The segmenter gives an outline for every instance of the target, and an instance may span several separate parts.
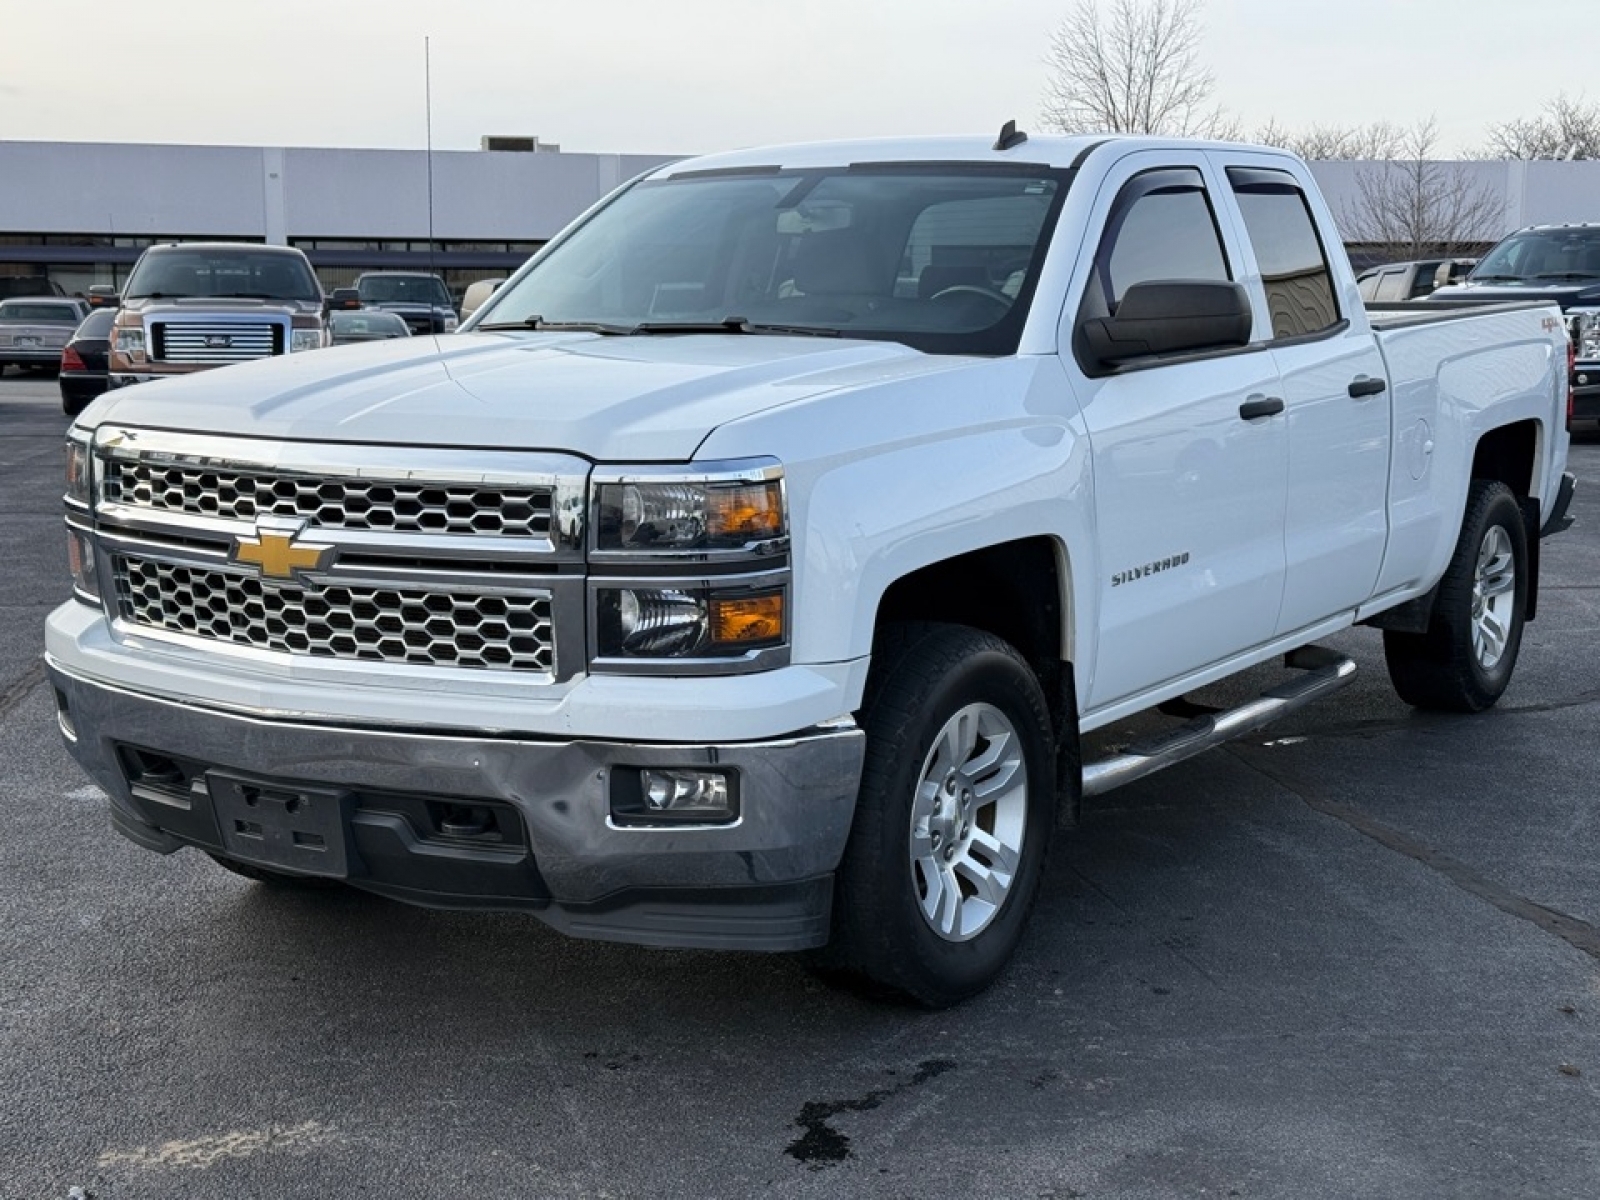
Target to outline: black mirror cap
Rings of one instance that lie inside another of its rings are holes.
[[[330,310],[355,310],[362,307],[359,291],[355,288],[336,288],[329,294],[327,303]]]
[[[90,308],[115,308],[120,307],[120,294],[108,285],[91,285],[88,291],[86,299]]]
[[[1130,285],[1113,316],[1086,320],[1080,328],[1085,347],[1098,364],[1110,368],[1134,358],[1245,346],[1251,341],[1252,317],[1248,294],[1241,284],[1225,281],[1191,280],[1157,280]]]

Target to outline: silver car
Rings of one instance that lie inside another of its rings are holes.
[[[10,365],[40,370],[59,368],[62,352],[77,326],[88,314],[87,303],[74,298],[44,296],[0,300],[0,375]]]

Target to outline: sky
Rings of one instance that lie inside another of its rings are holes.
[[[1049,38],[1075,0],[346,0],[75,0],[69,4],[0,0],[0,140],[122,142],[418,149],[430,143],[438,150],[475,150],[483,134],[533,135],[587,153],[694,154],[754,145],[844,137],[991,132],[1008,119],[1039,132]],[[1531,115],[1560,92],[1583,99],[1593,56],[1581,34],[1594,15],[1588,0],[1548,0],[1537,7],[1537,37],[1504,0],[1206,0],[1200,55],[1217,80],[1213,98],[1252,131],[1272,120],[1289,129],[1437,119],[1441,148],[1458,153],[1482,144],[1492,124]]]

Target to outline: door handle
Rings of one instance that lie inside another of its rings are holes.
[[[1269,417],[1283,412],[1285,407],[1284,401],[1277,397],[1253,396],[1239,406],[1239,414],[1242,419],[1249,420],[1262,417]]]
[[[1349,384],[1348,393],[1351,398],[1360,399],[1380,394],[1386,390],[1386,381],[1381,378],[1370,378],[1362,376],[1357,378]]]

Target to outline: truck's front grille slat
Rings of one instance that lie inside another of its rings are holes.
[[[364,660],[398,664],[553,674],[555,662],[551,594],[538,590],[514,595],[490,595],[457,590],[294,583],[270,585],[249,573],[184,566],[119,554],[113,558],[113,578],[119,617],[132,625],[268,651],[328,659]]]
[[[140,460],[114,460],[107,466],[105,499],[135,508],[244,520],[268,515],[304,519],[314,528],[541,539],[549,534],[552,497],[549,487],[508,488],[348,478],[317,478],[290,474],[162,465]]]
[[[275,323],[249,323],[153,322],[152,339],[153,352],[160,361],[183,363],[226,363],[269,357],[283,352],[283,327]]]

